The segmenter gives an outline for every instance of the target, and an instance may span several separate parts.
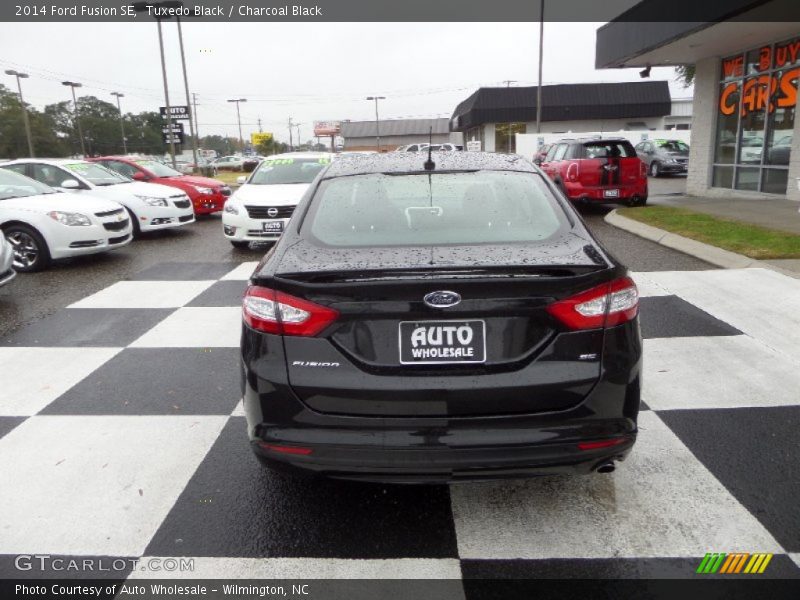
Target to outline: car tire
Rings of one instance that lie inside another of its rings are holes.
[[[36,229],[20,224],[13,224],[3,228],[4,235],[14,249],[14,269],[19,272],[31,272],[43,270],[49,266],[52,261],[48,246],[44,239]],[[18,258],[16,253],[24,251],[28,258]]]
[[[626,202],[627,206],[632,207],[638,207],[645,206],[647,202],[648,196],[633,196]]]
[[[130,220],[131,218],[132,230],[132,235],[133,239],[141,238],[141,230],[140,225],[137,218],[134,214],[130,209],[126,207],[126,212],[127,210]]]
[[[240,249],[245,249],[249,248],[250,242],[246,241],[230,241],[231,245],[235,248]]]
[[[651,176],[655,178],[660,177],[661,175],[660,165],[657,161],[653,161],[650,166],[649,171]]]

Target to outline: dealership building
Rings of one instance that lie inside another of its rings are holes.
[[[598,30],[596,46],[596,68],[639,68],[647,72],[648,67],[675,65],[695,65],[693,116],[687,192],[694,195],[728,197],[741,195],[800,199],[800,120],[795,118],[800,72],[800,23],[790,15],[780,21],[776,19],[781,1],[728,0],[723,8],[717,3],[720,14],[707,16],[703,22],[645,22],[663,3],[659,0],[643,0]]]
[[[382,120],[377,123],[373,120],[367,121],[342,121],[341,126],[341,133],[344,143],[343,150],[348,151],[377,151],[377,141],[380,136],[381,151],[391,151],[400,146],[423,142],[427,143],[431,139],[436,144],[452,142],[461,145],[461,136],[450,132],[447,118],[429,118],[427,119],[394,119]]]
[[[562,84],[542,86],[542,108],[539,134],[566,134],[588,132],[649,131],[669,129],[690,129],[692,120],[691,110],[686,101],[672,101],[667,81],[645,81],[641,82],[615,83]],[[537,87],[529,87],[487,87],[478,89],[455,108],[450,123],[451,130],[463,133],[464,141],[480,141],[483,151],[516,152],[516,134],[537,134]]]

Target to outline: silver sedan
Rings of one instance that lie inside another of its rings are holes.
[[[17,273],[12,269],[14,257],[13,249],[10,243],[6,240],[4,236],[0,234],[0,286],[1,286],[11,281]]]

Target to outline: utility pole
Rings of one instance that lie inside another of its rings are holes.
[[[292,118],[290,117],[289,116],[288,125],[290,137],[289,140],[289,149],[291,153],[293,150],[293,127]]]
[[[244,143],[242,134],[240,113],[239,104],[248,101],[244,98],[240,98],[236,99],[227,99],[228,102],[236,104],[237,118],[239,135],[240,147],[240,151],[243,152],[244,150]]]
[[[512,83],[516,83],[518,81],[514,80],[504,80],[503,83],[505,83],[507,88],[509,88]]]
[[[119,116],[121,134],[122,138],[123,149],[123,153],[127,155],[127,149],[125,133],[124,128],[124,123],[123,114],[121,108],[120,98],[125,96],[124,94],[117,92],[111,92],[111,95],[116,96],[117,100]]]
[[[540,0],[540,20],[539,43],[538,83],[537,94],[536,130],[537,134],[541,132],[542,94],[542,79],[543,57],[543,41],[544,19],[544,0]]]
[[[198,139],[199,144],[199,126],[197,116],[197,94],[192,92],[192,113],[191,117],[194,119],[195,127],[195,134]]]
[[[80,120],[79,118],[77,101],[75,93],[75,88],[82,87],[82,84],[70,81],[63,81],[62,85],[71,87],[74,107],[74,118],[78,133],[82,155],[86,158],[86,153]]]
[[[28,74],[12,70],[7,70],[4,72],[8,75],[15,76],[17,81],[20,103],[27,140],[29,155],[31,158],[35,157],[33,148],[31,131],[27,109],[24,102],[21,85],[21,79],[30,77]]]
[[[176,13],[176,18],[181,58],[184,83],[187,106],[188,109],[190,103],[190,97],[186,64],[180,17]],[[192,138],[192,143],[193,163],[197,170],[198,160],[198,142],[196,136],[192,115],[190,114],[189,124],[190,126],[190,134]]]
[[[301,123],[297,123],[299,124],[295,124],[295,125],[297,132],[297,140],[298,150],[302,144],[301,140],[300,131],[300,127]]]
[[[377,150],[380,154],[381,150],[380,127],[379,122],[378,101],[386,98],[382,96],[370,96],[365,99],[368,100],[374,100],[375,104],[375,112],[376,132],[376,136]]]
[[[262,121],[260,117],[257,120],[259,134],[263,132],[262,127]]]

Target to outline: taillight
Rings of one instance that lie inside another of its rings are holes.
[[[582,442],[578,443],[578,449],[584,451],[594,450],[599,449],[617,446],[629,441],[629,438],[625,437],[615,438],[604,440],[589,442]]]
[[[246,323],[254,329],[268,333],[295,336],[315,336],[338,318],[338,311],[274,290],[258,286],[249,286],[243,300],[243,317]]]
[[[570,329],[593,329],[618,325],[634,319],[638,312],[638,292],[635,284],[628,276],[590,289],[566,299],[555,302],[547,307],[547,311]]]
[[[647,166],[644,162],[640,160],[640,177],[645,179],[646,180],[648,176],[648,171]]]
[[[307,456],[313,453],[313,448],[294,446],[290,446],[270,444],[265,442],[259,442],[260,447],[266,450],[283,454]]]

